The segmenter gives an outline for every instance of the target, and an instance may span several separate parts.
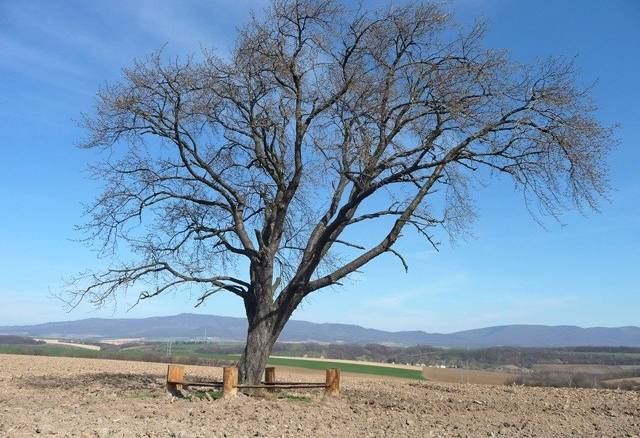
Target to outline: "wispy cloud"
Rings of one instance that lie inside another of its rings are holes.
[[[144,32],[162,44],[166,43],[169,50],[190,53],[198,53],[204,47],[223,51],[231,49],[235,39],[235,28],[247,20],[251,9],[261,11],[267,1],[231,0],[222,0],[215,3],[195,1],[186,2],[143,0],[127,3],[124,8],[136,24]]]
[[[39,69],[44,74],[55,72],[58,73],[76,75],[82,74],[82,69],[78,64],[71,62],[37,47],[27,45],[18,41],[11,39],[4,35],[0,35],[0,52],[2,55],[0,58],[0,66],[7,67],[24,71],[35,69]]]
[[[465,272],[461,271],[446,275],[431,281],[428,281],[421,285],[408,288],[402,288],[380,294],[376,294],[378,297],[368,302],[367,306],[385,309],[403,309],[410,308],[415,301],[424,300],[439,295],[450,295],[467,290],[471,287],[469,274]]]

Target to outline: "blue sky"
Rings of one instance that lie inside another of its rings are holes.
[[[544,229],[530,217],[520,197],[510,185],[494,184],[476,193],[479,218],[472,228],[473,235],[452,245],[446,242],[438,254],[420,242],[402,241],[411,268],[406,275],[394,257],[377,259],[344,287],[315,294],[294,313],[294,318],[322,322],[342,322],[393,330],[417,329],[444,332],[477,327],[515,323],[572,324],[584,326],[640,325],[640,159],[638,152],[640,129],[638,74],[640,67],[640,1],[451,1],[451,9],[464,24],[480,17],[490,22],[486,45],[509,49],[516,60],[528,62],[549,54],[575,56],[585,85],[597,81],[593,93],[603,123],[622,125],[617,133],[620,143],[609,159],[613,192],[598,214],[567,213],[560,224],[548,220]],[[117,307],[98,310],[83,306],[68,314],[52,294],[59,290],[63,278],[102,263],[90,249],[77,242],[74,225],[82,223],[82,202],[90,202],[100,188],[98,183],[87,178],[86,167],[95,157],[74,147],[84,134],[76,125],[81,113],[91,111],[95,91],[107,81],[117,80],[121,68],[165,44],[169,54],[188,54],[206,47],[225,52],[233,42],[234,31],[261,2],[244,0],[65,2],[0,0],[0,208],[0,325],[107,316],[139,317],[192,311],[233,316],[243,316],[243,306],[236,297],[219,295],[194,311],[194,298],[185,291],[149,301],[127,311],[135,296],[120,297]]]

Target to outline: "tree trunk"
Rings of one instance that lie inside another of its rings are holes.
[[[249,320],[249,326],[245,348],[239,364],[239,378],[241,383],[252,384],[260,383],[268,359],[277,337],[273,330],[273,317],[269,318],[256,318],[257,321]]]
[[[248,324],[248,330],[245,348],[239,364],[239,382],[246,384],[257,384],[261,381],[265,367],[273,347],[281,332],[296,307],[293,300],[288,300],[285,306],[275,307],[273,301],[272,271],[271,264],[267,262],[266,266],[252,266],[252,292],[244,301]]]

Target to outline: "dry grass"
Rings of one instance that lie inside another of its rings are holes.
[[[640,377],[636,377],[632,378],[628,378],[612,379],[606,380],[602,382],[603,386],[609,388],[614,389],[618,389],[633,390],[640,391]]]
[[[640,369],[636,366],[623,366],[568,364],[559,365],[553,364],[534,365],[532,373],[520,375],[513,382],[530,386],[557,387],[605,388],[615,388],[631,390],[638,389],[640,385],[634,380],[640,377]]]
[[[422,373],[423,377],[430,381],[452,383],[463,383],[482,384],[501,385],[509,383],[514,379],[515,375],[510,373],[454,368],[438,368],[424,367]]]

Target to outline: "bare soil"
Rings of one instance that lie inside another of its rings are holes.
[[[499,385],[503,385],[513,380],[518,374],[500,372],[454,368],[437,368],[425,367],[422,371],[422,375],[428,380],[436,382],[481,384]]]
[[[150,363],[30,356],[0,355],[0,437],[56,435],[60,436],[115,437],[304,436],[368,437],[373,436],[513,436],[534,437],[582,436],[631,437],[640,435],[640,393],[631,391],[578,389],[565,389],[420,382],[395,379],[378,379],[349,375],[343,376],[343,395],[338,399],[324,399],[321,390],[302,392],[303,398],[263,398],[240,395],[234,399],[211,401],[192,401],[172,398],[166,394],[164,382],[167,365]],[[187,379],[218,379],[222,376],[219,368],[186,366]],[[278,370],[278,378],[305,381],[322,381],[322,373],[300,372],[290,369]]]

